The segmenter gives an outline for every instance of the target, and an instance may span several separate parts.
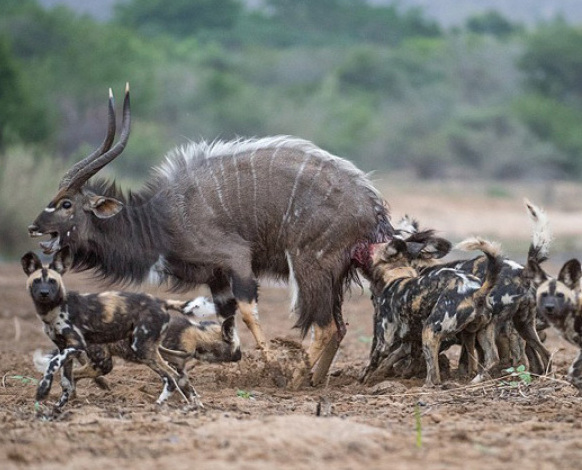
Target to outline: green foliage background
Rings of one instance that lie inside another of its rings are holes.
[[[263,9],[250,9],[238,0],[130,0],[117,6],[112,21],[100,23],[61,7],[45,10],[34,0],[0,0],[0,253],[17,255],[29,245],[24,229],[52,193],[63,169],[96,146],[105,132],[107,90],[111,86],[120,104],[125,82],[131,82],[134,125],[128,149],[107,171],[124,180],[141,181],[168,150],[189,140],[292,133],[311,140],[327,150],[350,159],[367,171],[409,170],[424,178],[478,177],[499,178],[581,178],[582,169],[582,29],[559,20],[527,29],[491,11],[468,19],[465,26],[447,30],[425,17],[421,10],[368,4],[363,0],[265,0]]]

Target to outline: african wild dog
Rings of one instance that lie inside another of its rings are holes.
[[[180,315],[171,315],[167,330],[164,335],[160,351],[161,355],[169,364],[175,368],[180,376],[180,381],[187,380],[186,363],[192,359],[196,359],[207,362],[232,362],[241,360],[240,342],[233,324],[236,319],[232,316],[225,320],[222,324],[216,321],[195,321]],[[84,365],[73,370],[74,379],[93,378],[98,385],[103,388],[109,389],[103,377],[113,370],[113,356],[119,357],[130,362],[139,362],[129,341],[123,340],[117,342],[101,344],[87,344],[86,349],[88,360]],[[34,361],[37,369],[44,371],[50,360],[58,351],[48,354],[42,354],[37,351],[34,356]],[[187,309],[192,310],[193,302],[200,301],[200,298],[190,302],[165,301],[165,308],[178,310],[183,313]],[[203,305],[198,305],[197,309],[206,313]]]
[[[367,382],[379,367],[389,370],[402,361],[413,361],[421,350],[426,362],[426,386],[439,384],[441,380],[438,358],[442,341],[460,333],[465,349],[474,352],[475,337],[489,321],[484,305],[487,294],[495,283],[502,264],[499,247],[492,243],[477,239],[466,240],[457,246],[464,250],[482,250],[488,258],[487,274],[482,284],[478,278],[450,268],[442,268],[420,276],[412,265],[412,259],[424,256],[444,256],[450,249],[450,242],[434,236],[432,230],[411,235],[406,241],[395,239],[388,243],[375,245],[371,252],[367,273],[372,282],[372,290],[375,300],[374,337],[369,364],[362,379]],[[474,359],[470,364],[470,373],[477,373],[477,364]],[[479,335],[479,341],[490,341],[490,337]]]
[[[67,402],[74,390],[73,358],[85,363],[87,355],[87,345],[125,341],[135,355],[135,360],[148,366],[162,378],[164,388],[156,403],[162,404],[177,387],[187,402],[199,403],[196,392],[187,379],[181,376],[163,360],[158,349],[171,317],[164,307],[164,301],[145,294],[117,292],[106,292],[98,294],[80,294],[76,292],[67,292],[61,277],[72,263],[68,247],[55,253],[49,265],[43,265],[36,253],[28,252],[21,259],[24,272],[28,275],[27,288],[34,302],[38,316],[42,320],[45,332],[58,348],[59,352],[50,361],[35,395],[38,402],[45,399],[50,391],[55,372],[62,369],[61,378],[62,394],[55,407],[55,411],[60,410]]]
[[[548,369],[550,354],[540,340],[538,331],[544,328],[544,324],[536,319],[535,292],[537,284],[529,268],[509,259],[505,259],[497,282],[489,294],[486,305],[491,315],[498,340],[500,331],[506,333],[500,342],[504,352],[504,362],[511,361],[512,366],[522,361],[522,347],[519,336],[525,341],[525,351],[531,371],[537,374],[543,374]],[[533,226],[532,239],[528,252],[528,258],[536,261],[538,265],[547,259],[551,238],[548,219],[544,211],[525,199],[526,212]],[[413,259],[413,265],[423,274],[442,267],[450,267],[476,276],[483,281],[488,263],[487,259],[484,255],[473,259],[439,263],[430,254]],[[406,216],[396,226],[396,236],[405,239],[419,230],[418,222]],[[491,371],[501,360],[496,346],[492,351],[483,351],[485,369]],[[520,336],[513,334],[513,326]]]
[[[580,281],[582,277],[582,270],[580,262],[576,259],[572,259],[564,264],[559,273],[557,279],[552,279],[540,269],[536,269],[535,263],[531,263],[541,284],[537,289],[536,300],[538,310],[566,341],[581,349],[568,371],[568,379],[578,390],[582,395],[582,301]]]

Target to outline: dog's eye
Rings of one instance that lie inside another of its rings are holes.
[[[541,295],[542,298],[546,298],[548,295],[548,293],[546,292],[542,292]]]
[[[564,298],[564,293],[560,292],[559,292],[555,295],[559,298]]]
[[[73,206],[72,205],[71,201],[67,200],[66,200],[62,202],[61,207],[65,209],[69,209]]]
[[[50,284],[52,285],[56,284],[56,280],[52,278],[50,278],[49,281]]]

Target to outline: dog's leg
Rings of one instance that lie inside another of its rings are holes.
[[[112,354],[110,350],[111,345],[91,345],[87,345],[87,354],[88,360],[80,367],[74,369],[74,376],[77,381],[86,378],[92,378],[99,387],[105,390],[110,390],[109,385],[103,376],[107,375],[113,369],[113,363]],[[125,358],[123,355],[120,356]]]
[[[582,350],[580,350],[577,357],[573,362],[569,369],[567,378],[574,387],[576,387],[579,393],[582,394]]]
[[[70,359],[72,360],[75,356],[79,355],[81,351],[79,349],[72,347],[68,347],[59,352],[51,358],[44,375],[38,386],[36,394],[36,400],[41,401],[45,399],[49,393],[51,388],[55,373],[62,368],[66,361]]]
[[[477,340],[482,348],[484,357],[483,360],[483,373],[490,374],[494,368],[499,364],[499,356],[495,339],[496,325],[495,321],[490,321],[485,327],[480,329],[477,333]]]
[[[425,385],[429,387],[441,384],[440,372],[438,361],[438,357],[441,339],[440,334],[434,331],[432,325],[428,324],[423,328],[422,336],[423,350],[427,367],[427,373]]]
[[[476,334],[473,332],[465,330],[465,331],[460,332],[460,335],[462,343],[463,356],[466,361],[466,374],[470,377],[474,377],[478,370],[478,361],[476,347]]]
[[[544,375],[549,368],[551,355],[540,340],[535,327],[535,317],[529,315],[524,321],[518,314],[514,318],[515,327],[526,343],[526,352],[527,354],[531,372],[540,375]]]
[[[62,393],[54,408],[55,412],[59,412],[62,407],[68,402],[70,398],[74,397],[75,393],[76,393],[75,380],[73,373],[73,358],[68,358],[63,365],[61,373],[61,381]]]

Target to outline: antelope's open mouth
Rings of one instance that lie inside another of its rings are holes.
[[[47,235],[50,235],[50,239],[39,243],[40,248],[42,249],[45,254],[50,254],[57,251],[60,247],[60,242],[61,238],[58,232],[51,232]],[[38,232],[34,232],[29,235],[32,237],[40,237],[47,234]]]

